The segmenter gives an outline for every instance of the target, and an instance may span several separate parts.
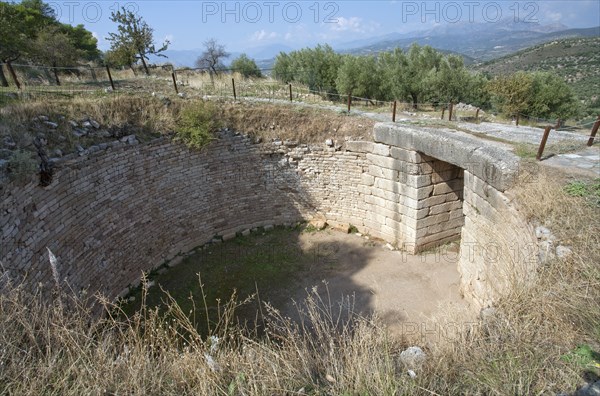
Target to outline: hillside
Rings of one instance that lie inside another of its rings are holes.
[[[561,76],[573,87],[580,99],[585,101],[588,106],[595,102],[597,106],[600,89],[600,36],[590,38],[579,38],[555,40],[528,48],[506,56],[473,66],[474,70],[485,72],[494,75],[513,73],[520,70],[529,71],[551,71]]]
[[[561,40],[575,38],[597,38],[600,31],[599,27],[583,29],[571,29],[549,32],[543,32],[531,30],[518,30],[523,26],[506,25],[489,27],[478,24],[473,24],[462,29],[453,28],[442,31],[436,30],[409,37],[397,38],[384,38],[380,41],[375,41],[367,45],[350,48],[343,51],[358,54],[373,53],[390,50],[397,47],[407,48],[414,43],[421,45],[429,45],[439,50],[458,53],[465,57],[465,63],[469,65],[469,58],[481,61],[486,61],[511,54],[529,47],[554,40]]]

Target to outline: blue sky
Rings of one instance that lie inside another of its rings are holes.
[[[396,32],[403,33],[429,29],[437,25],[475,23],[496,23],[508,19],[542,24],[561,23],[569,27],[590,27],[600,25],[600,0],[490,1],[388,1],[269,1],[198,1],[192,0],[94,1],[57,0],[48,2],[57,12],[61,21],[73,24],[84,24],[99,40],[99,47],[103,50],[109,49],[109,44],[105,39],[109,31],[116,31],[116,25],[110,21],[111,11],[123,6],[138,12],[155,31],[155,39],[159,45],[165,38],[171,41],[171,49],[180,50],[201,48],[203,41],[213,37],[226,46],[227,50],[239,52],[252,48],[275,44],[281,44],[294,48],[309,46],[324,42],[335,44]]]

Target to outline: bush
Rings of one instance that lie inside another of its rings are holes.
[[[208,102],[202,102],[189,105],[181,109],[176,121],[176,140],[184,143],[190,148],[200,149],[213,139],[213,134],[218,128],[218,123],[216,120],[216,110],[213,103]]]
[[[8,171],[11,179],[20,182],[26,181],[29,176],[37,170],[38,166],[37,162],[31,157],[31,153],[26,151],[18,150],[13,152],[8,162]]]

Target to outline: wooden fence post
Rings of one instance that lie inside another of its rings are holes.
[[[292,86],[291,83],[287,84],[289,85],[289,94],[290,102],[294,102],[293,101]]]
[[[477,108],[475,118],[476,122],[478,122],[479,118],[478,120],[480,110],[481,109]]]
[[[393,109],[392,122],[396,122],[396,113],[397,107],[397,103],[396,99],[393,103]]]
[[[105,65],[106,69],[110,83],[112,89],[114,92],[115,88],[114,83],[112,78],[110,70],[108,65]]]
[[[452,120],[453,112],[453,104],[454,103],[450,102],[449,107],[449,119],[447,120],[451,121]]]
[[[443,105],[442,108],[441,120],[444,120],[445,108]]]
[[[590,147],[593,145],[594,139],[598,130],[600,126],[600,115],[598,115],[597,119],[593,126],[590,137],[587,143],[587,146]]]
[[[348,114],[349,114],[351,110],[351,106],[352,100],[351,93],[349,93],[348,96],[348,100],[347,104]]]
[[[178,90],[175,74],[176,73],[172,72],[172,78],[173,84],[177,95],[179,93]]]
[[[547,141],[550,133],[551,127],[552,126],[547,126],[545,129],[542,140],[540,144],[536,158],[536,160],[540,161],[545,147]]]
[[[516,126],[520,126],[519,125],[520,116],[518,112],[516,115]]]
[[[231,79],[232,83],[232,87],[233,91],[234,101],[238,99],[237,98],[235,84],[234,78]]]

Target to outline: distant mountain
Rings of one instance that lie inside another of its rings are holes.
[[[346,42],[335,45],[334,48],[339,51],[355,50],[371,46],[377,46],[382,43],[389,45],[394,42],[401,41],[404,43],[409,43],[433,37],[450,35],[455,36],[466,36],[493,31],[502,33],[509,32],[528,31],[540,33],[552,33],[569,29],[567,26],[557,23],[546,25],[521,21],[516,22],[512,19],[508,18],[494,23],[479,23],[461,22],[454,24],[447,24],[436,26],[430,29],[421,30],[404,33],[392,33],[380,36]],[[449,48],[443,48],[452,51],[456,51],[455,49]]]
[[[150,56],[150,62],[157,64],[171,63],[177,67],[195,67],[196,61],[204,51],[204,49],[194,49],[190,50],[167,50],[163,52],[168,58],[154,56]],[[272,59],[282,51],[287,52],[292,51],[291,47],[281,44],[274,44],[259,47],[249,48],[244,51],[249,57],[257,60]],[[231,52],[229,57],[225,60],[225,64],[228,65],[236,58],[242,54],[242,52]]]
[[[506,55],[532,46],[553,40],[560,39],[582,37],[600,37],[600,27],[580,29],[555,30],[564,28],[564,25],[557,24],[544,26],[537,24],[507,22],[495,24],[483,24],[469,23],[439,26],[427,31],[419,32],[417,36],[402,38],[389,38],[394,36],[382,36],[388,38],[381,40],[371,39],[372,43],[361,47],[356,47],[341,51],[356,54],[365,54],[391,50],[397,47],[405,49],[414,43],[421,45],[429,45],[439,50],[465,55],[465,63],[469,63],[470,59],[481,62]]]
[[[538,23],[515,22],[511,18],[494,23],[461,23],[440,25],[427,30],[404,33],[395,33],[337,44],[332,47],[340,53],[349,53],[358,55],[373,54],[398,48],[407,49],[414,43],[431,46],[445,53],[462,55],[467,65],[477,64],[513,53],[526,48],[554,40],[587,37],[600,37],[600,27],[577,29],[569,29],[561,24],[542,25]],[[244,49],[245,54],[256,60],[261,69],[268,69],[272,67],[276,55],[280,52],[289,52],[295,49],[280,43]],[[164,51],[168,58],[150,58],[152,63],[172,63],[179,67],[186,66],[193,67],[203,49]],[[227,64],[241,54],[237,51],[228,57]]]
[[[249,48],[245,50],[247,55],[252,58],[258,61],[273,58],[281,52],[289,52],[295,50],[291,47],[283,44],[272,44],[253,48]]]

